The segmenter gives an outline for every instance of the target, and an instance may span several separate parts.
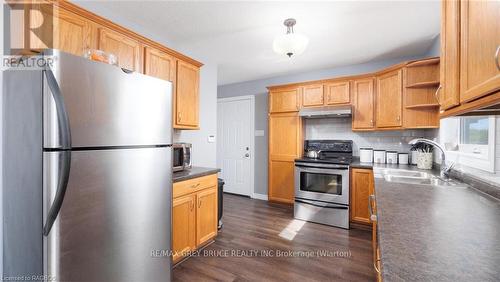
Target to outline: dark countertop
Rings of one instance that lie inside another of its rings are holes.
[[[500,277],[500,201],[469,187],[442,187],[388,182],[377,173],[378,168],[384,168],[389,166],[375,164],[375,191],[377,207],[378,233],[382,267],[382,276],[385,281],[498,281]],[[417,170],[416,166],[405,166],[389,165],[390,167]],[[437,170],[431,173],[438,174]]]
[[[192,168],[187,170],[176,172],[173,173],[173,183],[177,182],[195,178],[213,174],[220,172],[220,169],[216,168],[196,167],[193,166]]]

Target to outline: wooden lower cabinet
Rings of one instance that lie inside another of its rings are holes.
[[[217,235],[217,187],[212,187],[197,193],[197,205],[196,222],[197,227],[196,230],[196,240],[198,246],[202,245]]]
[[[172,238],[173,262],[175,263],[193,251],[207,243],[217,236],[218,210],[218,199],[217,174],[207,176],[174,183],[173,188],[172,227]]]
[[[350,221],[357,223],[365,224],[369,225],[371,223],[370,218],[368,200],[369,202],[369,196],[374,193],[374,177],[372,169],[361,169],[353,168],[351,172],[351,185],[350,189],[351,197],[350,209],[351,207],[350,216]]]
[[[172,213],[172,240],[173,262],[177,261],[182,258],[182,254],[186,254],[196,248],[196,215],[195,206],[196,196],[193,194],[180,197],[173,200]]]
[[[293,204],[294,200],[294,161],[269,160],[269,200],[272,201]]]

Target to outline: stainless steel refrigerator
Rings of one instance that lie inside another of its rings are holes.
[[[55,58],[55,63],[44,70],[11,70],[5,72],[3,89],[3,127],[4,164],[3,177],[3,263],[4,277],[31,276],[30,280],[73,281],[171,281],[171,217],[172,137],[171,133],[172,83],[55,50],[46,52]]]

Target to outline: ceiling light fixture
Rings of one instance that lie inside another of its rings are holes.
[[[304,52],[308,44],[309,40],[306,36],[298,33],[294,33],[293,27],[296,23],[296,19],[291,18],[284,20],[284,24],[287,28],[287,33],[279,36],[274,39],[273,46],[274,51],[279,54],[286,55],[290,57],[293,55],[298,55]]]

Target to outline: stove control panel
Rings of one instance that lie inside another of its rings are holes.
[[[352,152],[353,142],[350,140],[306,140],[304,143],[304,150],[307,151],[313,150],[318,151],[318,150],[322,151],[326,151],[344,153],[350,153]]]

